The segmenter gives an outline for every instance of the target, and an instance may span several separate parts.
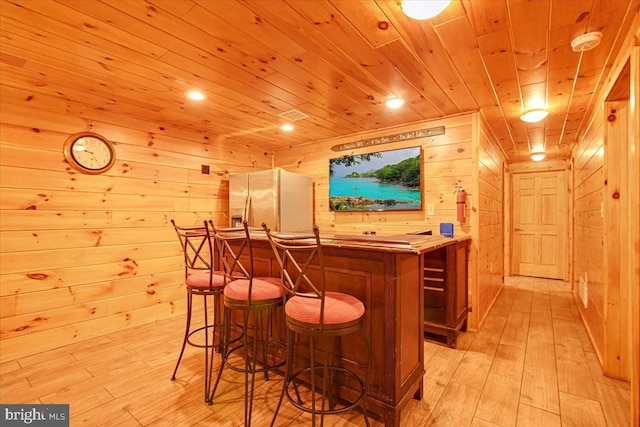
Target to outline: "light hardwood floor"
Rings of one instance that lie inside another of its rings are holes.
[[[402,425],[408,427],[428,425],[458,426],[629,426],[629,384],[603,375],[566,283],[557,281],[512,276],[506,280],[506,285],[479,333],[461,333],[456,350],[428,340],[424,346],[426,366],[423,401],[412,400],[402,411]],[[179,350],[184,319],[180,317],[104,336],[0,365],[0,403],[70,403],[71,426],[237,426],[242,424],[243,408],[243,376],[227,369],[213,407],[203,403],[203,357],[201,349],[187,348],[176,382],[169,380]],[[274,375],[270,382],[258,381],[253,419],[256,426],[269,425],[281,386],[281,377]],[[310,424],[310,417],[299,412],[285,401],[276,425]],[[362,415],[351,410],[344,415],[328,417],[325,421],[330,426],[364,426]],[[372,420],[372,426],[382,426],[381,422]]]

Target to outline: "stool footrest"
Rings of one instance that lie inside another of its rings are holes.
[[[244,348],[244,344],[240,344],[229,350],[225,362],[226,366],[237,372],[246,372],[245,363],[245,357],[241,354],[237,355],[239,365],[234,363],[230,358],[235,352]],[[286,360],[275,361],[275,364],[261,363],[261,351],[259,351],[258,354],[257,366],[254,373],[262,373],[274,370],[285,365]],[[270,346],[284,346],[282,343],[270,340],[266,342],[267,348]],[[258,347],[260,348],[265,342],[259,340]],[[249,356],[250,366],[253,364],[252,356]],[[267,350],[267,358],[270,358],[271,354]],[[247,372],[252,373],[252,369]],[[250,343],[249,348],[253,347]]]
[[[360,377],[348,369],[336,366],[328,366],[327,369],[329,374],[328,387],[327,393],[330,395],[325,399],[329,402],[330,409],[322,411],[326,414],[335,414],[344,412],[358,406],[365,396],[366,392],[364,383]],[[288,399],[294,406],[303,411],[309,413],[314,412],[311,406],[314,402],[309,402],[307,406],[301,398],[296,382],[305,384],[307,386],[311,386],[308,380],[298,380],[298,376],[311,372],[311,367],[305,367],[292,374],[285,386],[285,393]],[[343,397],[332,396],[331,391],[334,386],[340,387],[340,384],[335,384],[333,380],[335,372],[340,372],[357,381],[360,387],[360,392],[353,401],[348,401]],[[321,401],[322,397],[322,379],[319,383],[316,379],[316,400]],[[324,365],[315,365],[315,375],[322,374],[324,370]],[[291,396],[290,385],[293,385],[295,396]],[[339,407],[335,408],[330,407],[339,402],[343,405]],[[315,412],[320,412],[321,408],[316,407]],[[309,389],[309,399],[311,395],[311,391]]]
[[[212,325],[203,326],[196,329],[191,330],[187,336],[187,343],[191,346],[201,348],[221,347],[220,341],[220,335],[215,335],[215,331],[213,336],[214,338],[213,343],[206,345],[193,342],[191,338],[193,335],[206,329],[207,330],[206,334],[209,334],[209,330],[217,328],[222,328],[224,325],[218,325],[210,324]],[[214,344],[216,342],[219,344]]]

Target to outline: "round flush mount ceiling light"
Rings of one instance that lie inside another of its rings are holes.
[[[191,100],[200,101],[204,100],[206,98],[204,94],[202,92],[194,90],[187,92],[186,96]]]
[[[600,44],[602,36],[602,32],[591,32],[581,35],[580,35],[573,39],[571,43],[572,50],[575,52],[582,52],[592,50]]]
[[[543,120],[548,115],[548,111],[543,109],[539,108],[537,109],[531,109],[524,112],[520,117],[521,120],[530,123],[534,123]]]
[[[404,14],[413,19],[420,20],[424,20],[432,18],[441,13],[451,2],[451,0],[402,0],[401,4],[401,8]]]
[[[284,124],[280,126],[280,129],[284,131],[289,132],[293,130],[295,128],[290,124]]]
[[[531,158],[532,160],[537,162],[542,160],[545,158],[546,154],[544,151],[535,151],[531,153]]]
[[[384,101],[385,105],[389,108],[394,109],[400,108],[405,103],[405,99],[401,97],[394,97],[396,96],[388,98]]]

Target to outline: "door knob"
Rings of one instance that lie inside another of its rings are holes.
[[[521,228],[516,227],[515,230],[516,231],[525,231],[523,230],[525,229]]]

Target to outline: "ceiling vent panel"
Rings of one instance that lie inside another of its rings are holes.
[[[305,119],[311,117],[300,111],[296,110],[290,110],[285,112],[278,114],[278,116],[288,120],[291,121],[295,121]]]

